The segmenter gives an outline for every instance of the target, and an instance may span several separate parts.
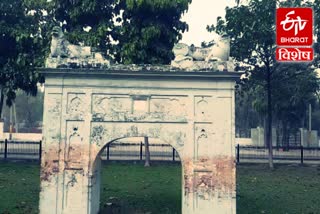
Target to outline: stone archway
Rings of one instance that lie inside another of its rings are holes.
[[[96,158],[106,142],[125,137],[146,136],[160,139],[172,145],[178,152],[182,161],[183,171],[182,192],[182,213],[236,213],[235,184],[234,111],[234,85],[240,74],[231,72],[171,72],[139,69],[135,71],[124,70],[116,71],[111,67],[107,70],[63,69],[46,69],[42,71],[46,77],[43,150],[41,172],[40,213],[48,214],[52,213],[79,214],[84,213],[97,214],[99,206],[99,199],[95,197],[98,185],[95,169]]]

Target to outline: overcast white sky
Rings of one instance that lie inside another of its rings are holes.
[[[184,33],[181,41],[179,42],[190,44],[188,45],[195,44],[196,46],[200,46],[201,42],[206,41],[206,42],[210,41],[214,38],[214,34],[207,32],[206,27],[208,25],[215,24],[218,16],[225,17],[225,10],[226,6],[230,7],[235,6],[235,0],[193,0],[189,8],[188,12],[184,15],[183,20],[189,24],[189,31]]]

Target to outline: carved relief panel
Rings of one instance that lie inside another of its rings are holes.
[[[82,161],[85,150],[84,149],[86,145],[84,144],[83,139],[84,127],[84,122],[80,121],[67,121],[67,136],[65,148],[65,160],[66,166],[64,166],[68,169],[81,169],[83,168]]]
[[[195,133],[195,158],[196,160],[200,158],[207,157],[211,154],[212,154],[212,151],[214,142],[213,141],[213,136],[214,134],[212,130],[212,124],[210,123],[204,124],[206,123],[197,123],[196,122],[194,131]]]
[[[186,135],[187,124],[164,124],[150,123],[146,125],[145,123],[119,123],[97,122],[92,122],[91,135],[91,143],[95,144],[98,146],[102,146],[110,141],[118,138],[129,137],[138,137],[147,136],[151,138],[157,138],[173,145],[176,149],[180,149],[186,141],[187,136]]]
[[[158,121],[163,122],[187,122],[187,97],[179,96],[138,95],[119,95],[97,94],[93,94],[92,110],[93,120],[96,121],[149,121],[154,122]]]
[[[194,173],[194,186],[193,184],[194,190],[194,206],[195,208],[199,208],[199,207],[203,209],[207,204],[207,201],[210,201],[212,197],[213,181],[213,176],[211,171],[197,171],[197,169]]]
[[[63,200],[64,198],[63,205],[63,212],[64,214],[73,213],[79,213],[82,211],[83,207],[82,208],[83,203],[74,203],[75,199],[77,199],[77,201],[82,202],[83,198],[83,194],[78,194],[83,191],[83,182],[84,174],[83,170],[65,170],[64,173],[64,183]]]
[[[93,120],[96,121],[123,121],[127,119],[127,118],[131,113],[131,108],[132,102],[130,96],[126,95],[118,95],[98,94],[93,94],[92,99],[92,110]]]
[[[195,120],[199,122],[207,121],[211,121],[213,120],[211,111],[212,113],[214,107],[212,104],[212,97],[206,96],[195,96],[194,100],[195,100],[194,108],[195,110]]]
[[[67,98],[67,116],[69,120],[82,120],[84,119],[84,115],[86,111],[86,105],[84,105],[85,101],[85,94],[81,93],[68,93]]]
[[[186,122],[187,120],[187,97],[161,96],[152,96],[150,102],[150,112],[154,119],[159,119],[165,121],[175,121]]]

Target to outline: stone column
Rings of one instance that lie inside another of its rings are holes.
[[[195,96],[194,138],[194,151],[191,159],[185,155],[182,163],[184,172],[184,191],[186,203],[183,204],[183,213],[197,214],[212,213],[218,213],[231,214],[236,213],[236,201],[235,182],[236,178],[235,163],[234,108],[234,92],[231,84],[229,90],[220,91],[216,93],[207,94],[202,96]]]
[[[41,168],[40,177],[41,182],[40,201],[39,203],[40,213],[52,214],[56,214],[59,201],[62,199],[58,197],[59,177],[61,180],[61,172],[59,164],[61,140],[61,129],[62,99],[62,91],[58,89],[47,88],[45,93],[44,108],[45,109],[44,114],[43,120],[44,126],[43,135]]]

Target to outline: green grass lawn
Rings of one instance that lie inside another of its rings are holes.
[[[237,214],[244,214],[273,213],[280,214],[290,213],[304,214],[320,213],[320,167],[312,166],[304,167],[298,166],[278,165],[274,171],[270,171],[266,165],[257,164],[241,165],[237,168]],[[101,201],[102,213],[108,213],[111,209],[114,212],[121,210],[122,213],[181,213],[181,169],[179,165],[155,165],[149,168],[144,168],[142,165],[130,163],[127,164],[121,163],[105,164],[103,168],[102,178]],[[28,163],[0,163],[0,214],[6,213],[19,214],[27,214],[37,213],[39,188],[39,165]],[[107,203],[112,203],[112,206],[106,206]]]

